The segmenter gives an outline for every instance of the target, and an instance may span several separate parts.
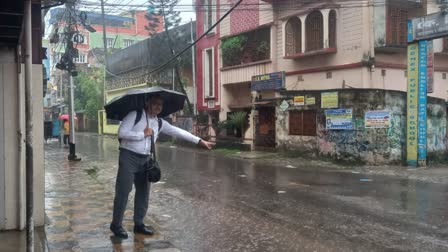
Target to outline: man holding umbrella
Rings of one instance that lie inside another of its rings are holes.
[[[149,88],[129,91],[126,95],[114,99],[105,106],[107,118],[122,120],[118,133],[120,141],[119,167],[116,181],[113,214],[113,218],[110,228],[114,235],[121,238],[128,238],[126,230],[122,227],[122,222],[128,199],[128,196],[132,189],[132,185],[135,184],[134,221],[134,233],[150,235],[154,234],[154,229],[150,226],[145,226],[143,221],[148,208],[150,185],[146,176],[146,169],[145,164],[150,157],[151,149],[151,137],[155,142],[160,132],[192,142],[202,146],[210,150],[215,144],[205,141],[180,128],[173,126],[164,120],[159,118],[170,114],[182,109],[185,99],[184,95],[170,90],[166,90],[158,87]]]

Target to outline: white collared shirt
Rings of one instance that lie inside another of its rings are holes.
[[[144,137],[144,130],[147,126],[153,130],[154,140],[156,142],[159,132],[158,117],[151,117],[143,110],[142,116],[139,122],[134,125],[137,114],[136,110],[128,113],[122,121],[118,131],[118,136],[121,140],[120,147],[134,152],[139,154],[148,155],[150,154],[151,144],[151,137]],[[171,125],[165,120],[162,119],[162,125],[160,131],[161,132],[174,137],[179,138],[194,143],[199,144],[200,138],[193,135],[187,131]]]

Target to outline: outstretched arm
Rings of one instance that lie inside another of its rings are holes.
[[[174,126],[163,120],[161,131],[162,132],[166,134],[174,137],[178,137],[190,142],[197,144],[206,148],[209,149],[214,148],[212,147],[216,144],[214,143],[205,141],[194,135],[180,128]]]
[[[216,144],[216,143],[206,141],[201,139],[198,144],[208,149],[209,150],[213,148]]]

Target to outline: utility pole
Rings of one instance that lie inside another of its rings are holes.
[[[107,47],[106,25],[105,20],[104,1],[105,0],[101,0],[102,21],[103,35],[103,40],[104,58],[103,77],[103,103],[104,105],[107,103],[106,96],[106,74],[108,62]],[[102,118],[98,118],[99,121],[104,119]],[[100,115],[104,116],[104,112]],[[101,134],[103,133],[102,131]]]
[[[101,0],[101,4],[102,18],[103,36],[103,40],[104,54],[104,61],[105,59],[104,65],[106,69],[108,61],[107,49],[107,45],[106,30],[105,16],[104,5],[104,0]]]
[[[76,143],[75,138],[75,123],[74,100],[74,84],[73,77],[78,75],[74,65],[73,60],[74,55],[76,55],[75,50],[76,50],[73,46],[73,38],[74,32],[72,26],[73,21],[71,15],[75,11],[73,10],[74,0],[66,2],[66,7],[69,11],[67,26],[67,31],[68,35],[66,39],[67,45],[65,54],[67,61],[67,69],[69,77],[69,86],[70,84],[69,93],[69,121],[70,128],[69,147],[69,151],[68,160],[73,161],[79,161],[82,159],[78,157],[77,158],[75,144]]]
[[[191,49],[192,51],[192,72],[193,90],[193,104],[194,108],[193,109],[193,113],[196,117],[197,113],[196,91],[196,70],[195,61],[196,63],[195,56],[195,47],[194,44]],[[193,22],[191,18],[190,22],[191,38],[191,43],[193,44],[194,42],[193,26]]]

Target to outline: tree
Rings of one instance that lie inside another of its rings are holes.
[[[174,56],[176,53],[174,49],[174,41],[178,40],[179,35],[176,31],[175,27],[179,26],[181,21],[180,12],[174,10],[176,5],[178,4],[180,0],[148,0],[150,10],[146,16],[149,22],[149,23],[145,28],[149,31],[149,35],[155,35],[158,31],[158,27],[163,24],[164,29],[168,47],[169,47],[171,55]],[[186,96],[186,100],[189,112],[192,113],[193,109],[189,99],[186,92],[185,88],[180,75],[179,65],[179,61],[175,61],[174,66],[177,86],[178,90],[182,92]]]
[[[75,110],[84,110],[87,118],[92,119],[97,119],[98,111],[102,109],[104,105],[103,102],[103,73],[99,70],[94,70],[90,73],[84,72],[79,72],[78,76],[74,79],[75,85]]]

